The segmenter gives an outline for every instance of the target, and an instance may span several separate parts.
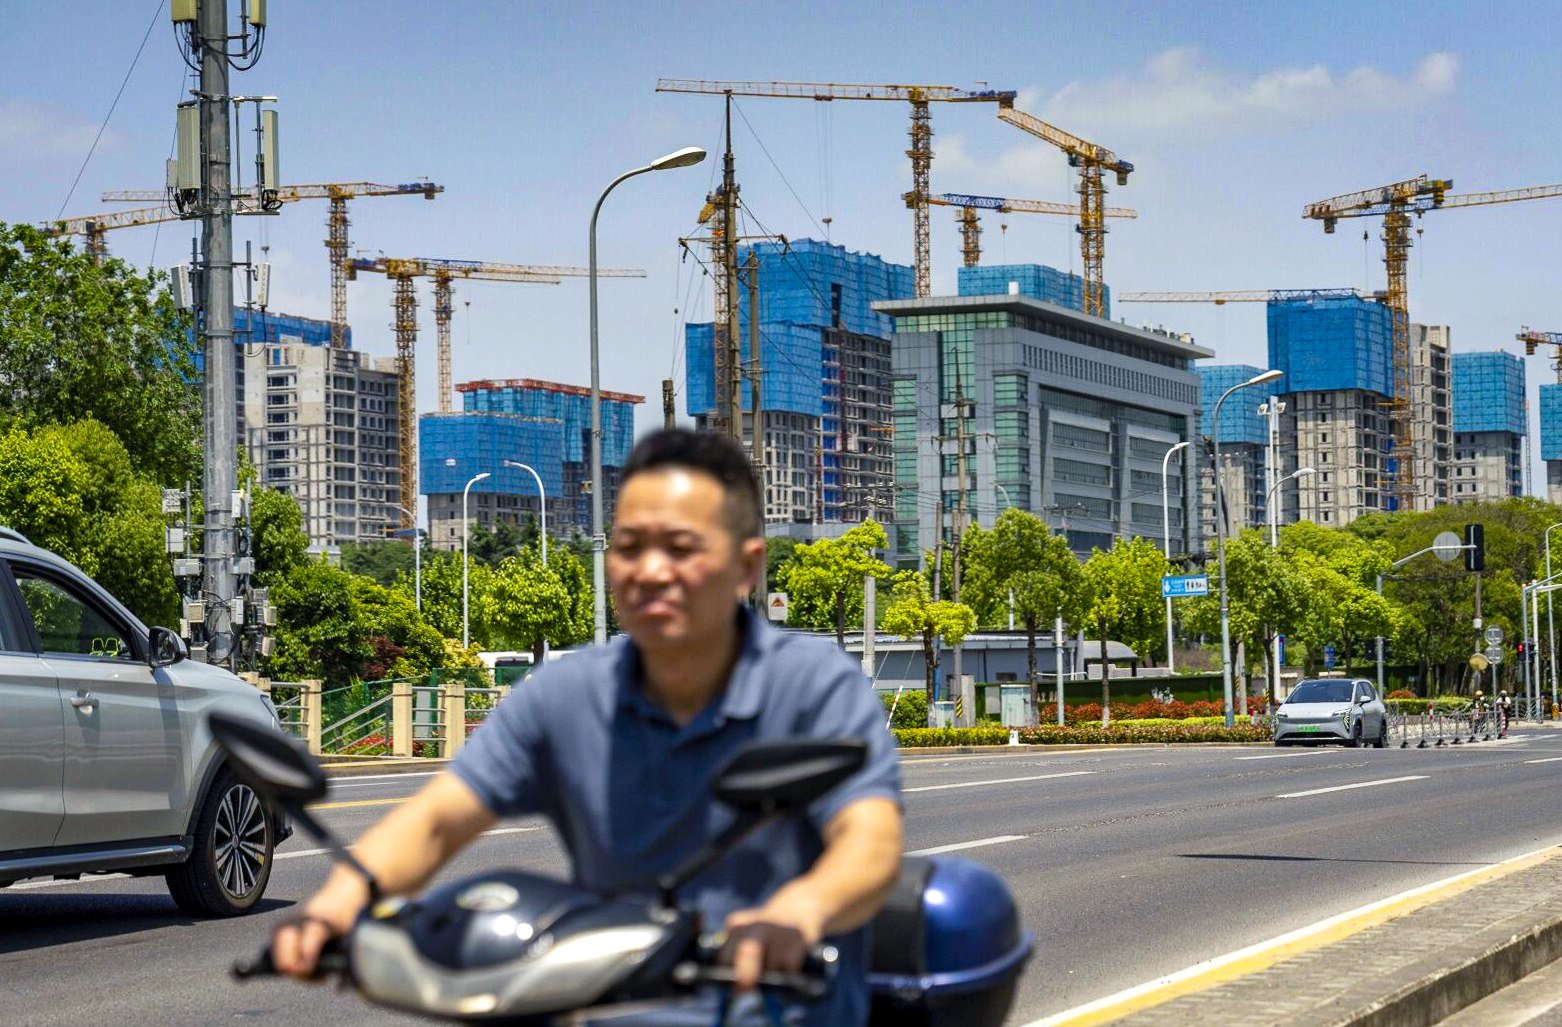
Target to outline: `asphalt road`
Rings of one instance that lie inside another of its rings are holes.
[[[903,761],[909,849],[962,851],[991,865],[1007,879],[1038,942],[1010,1023],[1023,1024],[1400,891],[1562,840],[1562,732],[1520,732],[1508,740],[1452,749],[1312,750],[1235,747],[1152,748],[908,758]],[[299,835],[282,846],[262,912],[236,921],[194,922],[179,915],[157,879],[89,879],[79,882],[31,882],[0,892],[0,1019],[9,1024],[154,1023],[170,1027],[256,1019],[322,1025],[417,1023],[363,1006],[350,995],[274,982],[234,985],[225,974],[234,957],[258,947],[273,920],[321,882],[329,861]],[[457,875],[500,864],[563,873],[565,860],[545,824],[522,819],[483,837],[446,872]],[[427,778],[399,775],[338,781],[320,815],[349,838]]]

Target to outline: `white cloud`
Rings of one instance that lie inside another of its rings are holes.
[[[1240,130],[1258,126],[1283,126],[1341,115],[1407,109],[1454,91],[1458,68],[1457,55],[1440,51],[1425,56],[1408,75],[1401,77],[1366,64],[1337,76],[1321,63],[1305,67],[1281,68],[1248,78],[1216,68],[1196,48],[1173,48],[1154,56],[1140,71],[1092,82],[1074,81],[1056,92],[1042,107],[1041,117],[1089,136],[1117,129],[1212,133]]]
[[[0,99],[0,153],[12,159],[83,159],[91,146],[98,127],[47,105],[28,101]],[[118,137],[111,131],[105,132],[100,148],[117,143]]]

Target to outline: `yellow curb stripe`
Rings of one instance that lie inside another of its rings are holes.
[[[1424,885],[1220,957],[1215,958],[1118,994],[1036,1021],[1024,1027],[1080,1027],[1108,1023],[1128,1015],[1262,971],[1283,960],[1332,944],[1362,931],[1452,897],[1477,886],[1545,862],[1559,854],[1555,845]]]
[[[312,804],[307,807],[310,811],[334,810],[356,808],[385,806],[403,803],[410,797],[385,798]]]

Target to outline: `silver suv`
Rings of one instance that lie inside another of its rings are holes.
[[[0,889],[27,877],[75,878],[84,873],[162,874],[180,910],[195,916],[231,916],[246,912],[260,900],[269,879],[274,847],[290,832],[289,824],[228,770],[206,727],[206,715],[215,709],[280,730],[271,700],[223,669],[186,660],[185,644],[171,630],[143,626],[122,604],[73,565],[8,529],[0,528]]]

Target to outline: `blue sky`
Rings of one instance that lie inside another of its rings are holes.
[[[405,181],[425,174],[448,188],[438,200],[378,198],[353,205],[352,244],[362,253],[584,265],[587,221],[598,191],[619,172],[684,144],[719,147],[720,99],[653,92],[656,77],[983,84],[1021,91],[1021,107],[1115,150],[1138,170],[1108,201],[1138,209],[1139,220],[1112,224],[1105,273],[1115,291],[1382,285],[1377,222],[1348,222],[1332,237],[1299,216],[1305,202],[1425,173],[1453,179],[1458,192],[1562,182],[1556,154],[1562,133],[1546,58],[1562,17],[1546,5],[1495,3],[784,4],[425,3],[381,2],[272,3],[267,51],[255,71],[235,75],[235,90],[280,96],[285,181]],[[102,190],[160,186],[177,103],[188,87],[164,10],[69,204],[71,184],[158,6],[157,0],[91,0],[49,5],[0,0],[0,220],[27,221],[97,212]],[[909,185],[904,104],[742,100],[734,132],[743,198],[763,229],[812,237],[826,215],[834,242],[910,263],[911,220],[899,197]],[[616,191],[601,217],[601,264],[646,269],[647,279],[602,282],[603,387],[646,394],[642,426],[659,418],[659,380],[681,363],[681,321],[709,319],[708,283],[679,250],[718,168],[714,163],[638,179]],[[1557,248],[1562,199],[1428,214],[1409,268],[1413,319],[1452,326],[1455,350],[1510,348],[1520,324],[1562,330]],[[456,288],[455,379],[527,376],[586,382],[585,282],[556,286],[460,284]],[[985,105],[934,105],[933,189],[1071,201],[1074,178],[1060,155],[996,120]],[[275,309],[325,318],[328,312],[323,203],[297,203],[275,218],[240,220],[236,238],[270,246]],[[1224,361],[1264,362],[1263,306],[1116,306],[1115,316],[1189,330]],[[1077,240],[1067,218],[986,218],[987,259],[1078,268]],[[391,354],[390,288],[369,276],[348,287],[357,348]],[[110,250],[138,264],[170,265],[189,253],[189,225],[111,233]],[[960,244],[951,211],[933,210],[934,291],[952,291]],[[435,407],[432,296],[420,286],[420,408]],[[1530,391],[1554,373],[1539,356],[1528,361]]]

